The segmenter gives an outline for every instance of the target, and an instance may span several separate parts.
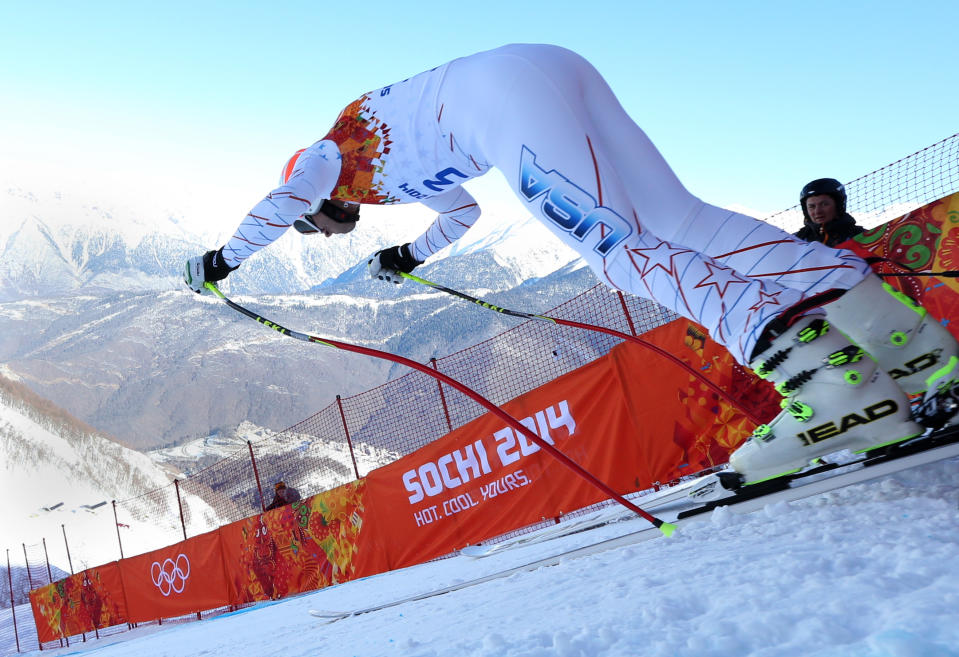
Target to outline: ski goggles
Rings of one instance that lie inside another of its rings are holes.
[[[359,205],[356,211],[349,211],[332,204],[327,200],[323,200],[320,205],[317,212],[321,212],[333,221],[337,223],[352,223],[359,221]],[[294,221],[294,228],[302,234],[313,234],[321,231],[315,224],[313,218],[316,213],[309,215],[304,215]]]

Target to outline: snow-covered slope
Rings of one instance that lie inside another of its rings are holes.
[[[684,527],[675,535],[575,559],[442,595],[327,624],[307,614],[310,609],[348,610],[373,605],[460,583],[645,525],[636,520],[478,559],[459,556],[373,577],[200,622],[147,627],[67,649],[44,651],[43,655],[94,654],[98,657],[196,655],[231,657],[236,654],[443,657],[451,654],[487,657],[952,657],[959,647],[959,559],[959,463],[954,459],[799,501],[775,504],[743,517],[722,509]]]
[[[216,300],[183,291],[76,296],[0,304],[0,361],[33,389],[93,425],[139,447],[152,447],[228,429],[246,420],[267,428],[284,429],[332,403],[336,395],[348,396],[382,384],[394,372],[389,362],[291,340],[244,318]],[[496,334],[519,322],[441,293],[407,283],[398,290],[384,288],[382,297],[376,297],[364,280],[365,292],[331,288],[325,293],[263,297],[236,296],[237,301],[286,326],[325,337],[399,353],[424,362],[434,356],[444,356]],[[595,284],[587,270],[562,270],[553,277],[491,298],[503,304],[516,302],[520,308],[541,312]],[[479,254],[443,261],[453,264],[484,263],[489,256]],[[438,280],[456,279],[439,273]]]
[[[170,486],[171,477],[145,455],[123,446],[33,393],[23,385],[0,376],[0,518],[2,522],[1,548],[11,549],[14,563],[22,563],[23,550],[12,550],[22,544],[37,544],[46,539],[52,564],[62,571],[70,571],[63,536],[67,533],[74,567],[78,570],[120,556],[111,502],[118,499],[120,520],[126,526],[123,539],[125,554],[129,556],[176,540],[179,516],[174,497],[133,499],[147,492]],[[210,505],[192,495],[185,495],[184,502],[189,510],[188,531],[199,531],[219,521]]]

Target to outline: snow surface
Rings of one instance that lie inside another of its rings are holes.
[[[791,503],[775,503],[745,516],[722,509],[684,527],[670,539],[663,537],[521,573],[438,596],[326,624],[308,613],[310,609],[350,609],[370,606],[468,580],[645,526],[637,519],[551,541],[503,551],[481,559],[458,556],[191,623],[147,627],[41,654],[156,657],[311,656],[375,656],[436,657],[449,655],[485,657],[584,656],[710,657],[715,656],[945,657],[959,655],[959,459],[952,459]]]

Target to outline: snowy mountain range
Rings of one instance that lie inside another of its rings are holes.
[[[0,366],[13,377],[82,420],[142,450],[231,430],[244,421],[279,431],[332,403],[336,395],[357,394],[404,372],[386,362],[295,342],[244,319],[214,299],[187,291],[178,272],[187,258],[222,243],[229,234],[190,229],[177,215],[148,217],[53,195],[43,199],[19,189],[4,189],[0,232]],[[289,328],[398,353],[421,362],[452,353],[513,326],[517,322],[412,283],[396,286],[369,279],[364,265],[367,255],[398,240],[380,214],[370,211],[353,234],[338,239],[305,238],[292,231],[248,261],[222,287],[237,300]],[[541,313],[596,283],[577,257],[530,217],[518,222],[480,221],[460,243],[416,271],[425,277],[500,302]],[[399,239],[413,239],[432,217],[420,218]]]
[[[82,291],[88,294],[122,291],[183,290],[180,275],[185,259],[223,244],[242,217],[238,217],[225,229],[161,212],[148,216],[129,208],[100,205],[58,193],[39,196],[14,186],[0,192],[0,301],[61,296]],[[365,210],[358,228],[348,235],[327,239],[318,236],[304,237],[291,230],[268,249],[262,250],[229,278],[233,294],[286,294],[310,289],[349,270],[359,271],[366,258],[380,248],[416,237],[433,220],[433,212],[415,205],[387,208],[375,206]],[[577,257],[530,217],[505,221],[483,216],[463,240],[430,260],[482,251],[495,253],[500,266],[512,272],[514,281],[544,275]]]

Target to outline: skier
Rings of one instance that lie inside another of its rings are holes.
[[[417,239],[376,252],[367,262],[372,277],[393,282],[460,237],[476,220],[481,210],[461,183],[498,167],[527,209],[584,258],[598,277],[611,287],[654,300],[702,326],[738,360],[774,382],[784,397],[784,411],[731,455],[731,465],[751,482],[799,469],[812,459],[842,449],[861,450],[914,437],[923,430],[911,420],[906,392],[930,394],[957,376],[957,345],[947,331],[921,308],[881,283],[864,261],[852,253],[802,241],[763,221],[707,204],[687,191],[646,135],[625,112],[600,74],[583,57],[554,45],[513,44],[455,60],[421,74],[367,93],[344,109],[326,136],[293,156],[284,168],[280,185],[254,207],[225,246],[188,260],[184,280],[199,293],[206,281],[220,281],[254,253],[279,237],[288,227],[328,236],[355,230],[361,205],[419,202],[439,214]]]
[[[863,232],[864,228],[858,225],[855,220],[846,210],[847,199],[844,186],[837,180],[830,178],[823,178],[812,181],[803,187],[800,196],[800,204],[804,218],[804,227],[794,234],[801,240],[820,242],[829,246],[835,246]]]

